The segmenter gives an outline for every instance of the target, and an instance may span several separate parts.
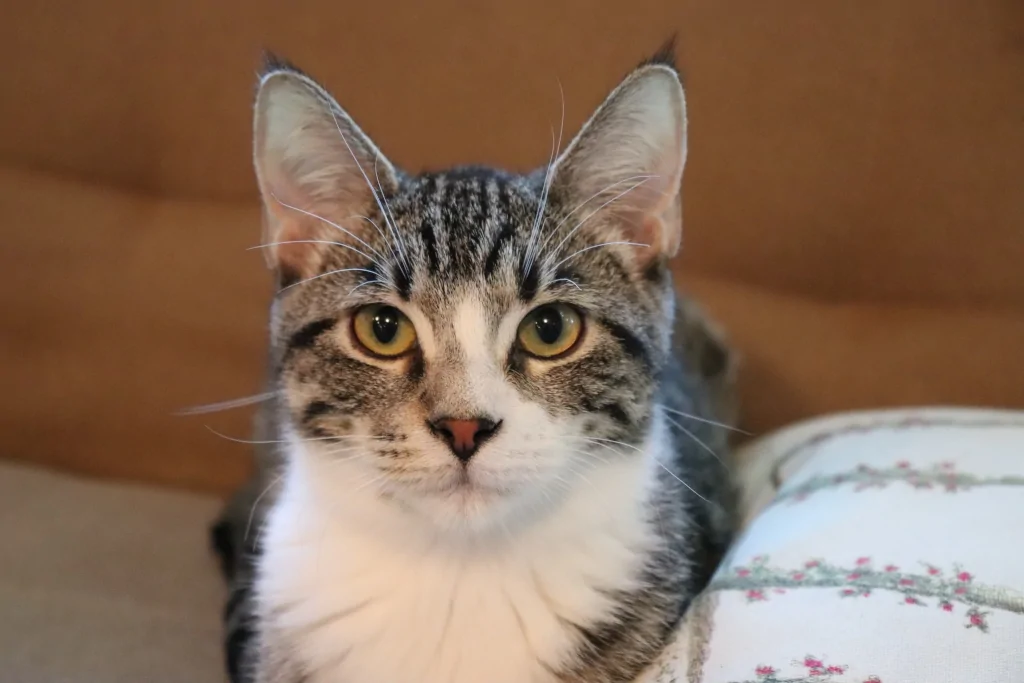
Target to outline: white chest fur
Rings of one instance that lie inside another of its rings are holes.
[[[279,645],[320,683],[547,683],[554,680],[553,672],[569,665],[579,634],[572,624],[591,625],[610,609],[609,590],[634,588],[639,563],[654,541],[642,506],[650,477],[649,457],[622,460],[594,470],[557,510],[529,528],[496,540],[487,547],[457,547],[451,540],[435,536],[357,485],[337,486],[337,465],[307,454],[296,454],[267,526],[258,589],[260,612],[286,640]]]

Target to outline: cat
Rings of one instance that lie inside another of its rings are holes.
[[[681,242],[680,186],[686,154],[685,94],[669,47],[629,72],[577,134],[544,168],[526,176],[480,166],[411,175],[396,169],[322,86],[290,64],[271,58],[262,73],[255,105],[254,161],[265,212],[265,251],[279,288],[271,309],[270,391],[256,428],[258,475],[232,499],[212,534],[233,590],[225,610],[228,675],[237,683],[606,683],[630,682],[658,655],[690,602],[708,581],[733,532],[735,495],[725,466],[726,428],[734,419],[734,357],[716,328],[691,301],[676,296],[668,264]]]

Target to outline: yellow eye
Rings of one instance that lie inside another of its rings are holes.
[[[412,322],[396,308],[387,305],[373,304],[358,309],[353,318],[353,333],[357,340],[367,351],[376,356],[390,358],[399,356],[411,350],[416,344],[416,333]]]
[[[540,358],[553,358],[561,355],[572,349],[580,339],[583,328],[582,316],[576,309],[565,304],[557,303],[540,306],[529,313],[520,324],[518,330],[518,342],[527,353]]]

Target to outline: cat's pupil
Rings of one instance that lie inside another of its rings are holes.
[[[558,311],[554,308],[548,307],[538,311],[535,318],[535,324],[538,337],[542,342],[549,345],[554,344],[560,339],[563,329],[563,323],[562,318]]]
[[[373,333],[377,340],[383,344],[387,344],[393,341],[398,333],[400,317],[399,311],[392,307],[382,307],[376,313],[373,320]]]

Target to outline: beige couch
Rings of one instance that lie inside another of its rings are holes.
[[[246,410],[193,419],[174,416],[180,408],[259,392],[269,282],[258,254],[244,250],[258,241],[259,225],[249,162],[250,99],[260,48],[268,45],[324,80],[392,158],[411,169],[480,160],[525,169],[546,159],[564,88],[566,128],[572,130],[631,65],[677,30],[690,99],[691,151],[685,182],[685,252],[679,263],[680,278],[723,320],[743,355],[744,427],[759,434],[799,418],[849,408],[942,403],[1024,407],[1024,88],[1024,6],[1012,0],[861,0],[857,2],[644,0],[601,6],[577,0],[510,3],[299,3],[184,0],[173,3],[43,1],[10,5],[0,28],[0,173],[0,310],[3,314],[0,452],[10,458],[96,476],[222,495],[248,470],[246,448],[217,438],[205,426],[241,438],[249,432]],[[131,540],[155,548],[174,521],[153,516],[153,532]],[[23,525],[47,510],[29,505],[4,516]],[[45,566],[61,547],[39,544],[33,561]],[[200,514],[193,519],[191,552],[202,553]],[[141,553],[132,556],[132,580],[149,572]],[[73,564],[48,577],[58,582],[77,571]],[[0,637],[0,670],[8,653]],[[119,550],[103,562],[123,561]]]

